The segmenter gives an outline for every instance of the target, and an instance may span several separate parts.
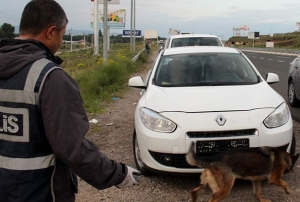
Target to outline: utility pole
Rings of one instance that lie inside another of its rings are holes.
[[[93,40],[94,38],[93,34],[91,34],[91,45],[94,50],[94,44]]]
[[[71,38],[71,53],[72,51],[72,27],[71,30],[71,34],[70,32]]]
[[[99,14],[98,7],[98,0],[94,0],[94,55],[99,55],[99,33],[98,26],[99,22],[98,24],[99,19],[98,19],[99,17],[98,12]]]
[[[133,32],[132,34],[133,30],[133,0],[131,0],[131,13],[130,28],[130,50],[132,53],[133,49]]]
[[[85,32],[84,34],[84,49],[86,49],[86,43],[85,36]]]
[[[136,12],[136,4],[135,6],[136,0],[133,0],[134,4],[133,7],[134,5],[134,12],[133,17],[134,15],[134,21],[133,25],[134,29],[133,40],[133,52],[135,52],[136,44],[136,16],[135,18]]]
[[[104,0],[103,3],[103,60],[105,64],[108,59],[108,21],[107,17],[108,13],[107,2],[109,0]]]

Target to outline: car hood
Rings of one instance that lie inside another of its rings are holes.
[[[261,108],[275,108],[285,100],[265,82],[262,82],[254,85],[216,86],[183,87],[167,87],[151,86],[151,91],[149,88],[145,94],[145,107],[160,112],[174,111],[195,112],[220,111],[249,110]]]

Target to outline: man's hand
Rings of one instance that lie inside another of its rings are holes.
[[[127,175],[124,180],[119,184],[115,186],[118,188],[124,188],[129,187],[134,185],[138,185],[140,181],[140,178],[141,172],[129,166],[127,166],[127,171],[128,169]]]

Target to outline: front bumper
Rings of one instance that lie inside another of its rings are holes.
[[[197,173],[202,172],[202,169],[189,166],[185,161],[185,156],[190,146],[191,142],[202,141],[233,140],[245,139],[249,140],[249,147],[256,147],[267,146],[278,147],[287,151],[290,151],[293,134],[293,123],[291,117],[287,123],[281,127],[269,129],[264,126],[263,121],[272,111],[272,109],[258,109],[256,110],[246,111],[199,113],[166,112],[160,114],[178,124],[176,130],[172,133],[161,133],[152,131],[146,128],[140,120],[141,119],[136,118],[135,122],[137,139],[140,151],[140,157],[148,169],[156,172],[185,173]],[[246,131],[248,130],[253,130],[254,132],[250,134],[244,134],[242,133],[230,135],[221,135],[229,133],[222,133],[225,131]],[[216,118],[221,115],[227,119],[225,125],[221,126],[216,122]],[[209,133],[207,134],[220,134],[218,135],[209,135],[204,137],[203,135],[195,135],[191,136],[190,133],[199,134],[204,131]],[[216,153],[202,153],[207,156],[215,154]]]

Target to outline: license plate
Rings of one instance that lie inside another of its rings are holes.
[[[249,147],[249,139],[236,139],[234,140],[224,140],[206,141],[197,141],[196,144],[196,152],[199,153],[217,153],[225,151],[232,148],[245,148]]]

